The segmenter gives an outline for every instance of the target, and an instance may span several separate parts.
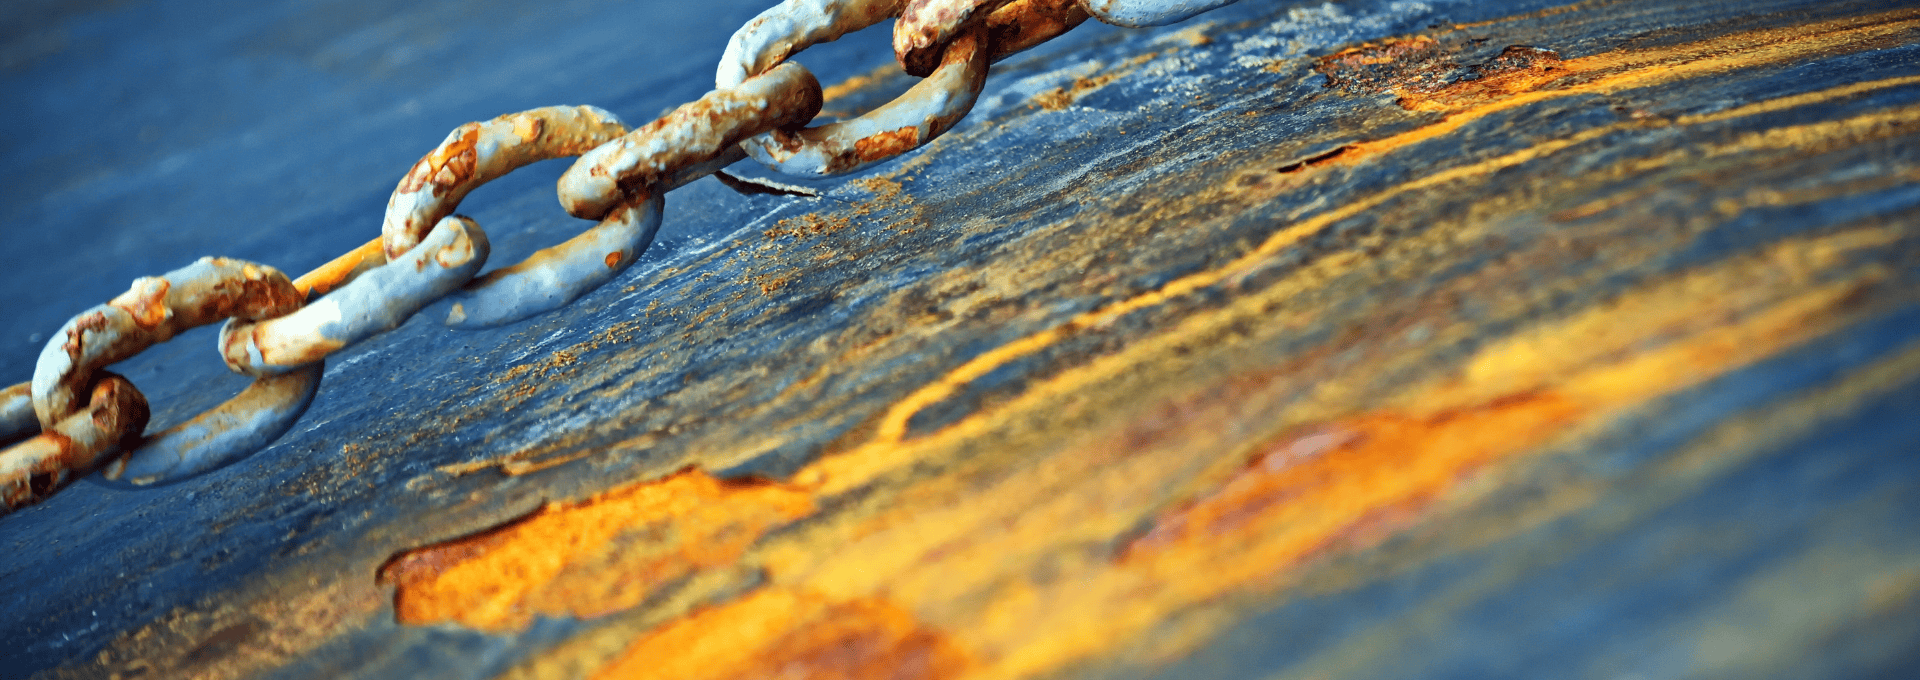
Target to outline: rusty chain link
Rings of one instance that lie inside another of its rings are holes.
[[[43,349],[31,381],[0,390],[0,443],[16,441],[0,453],[0,514],[38,501],[74,479],[97,470],[108,485],[135,487],[172,482],[217,469],[270,444],[298,421],[317,391],[325,356],[392,329],[435,302],[450,301],[446,325],[475,329],[520,321],[565,305],[622,273],[649,245],[662,220],[665,193],[750,156],[771,169],[794,175],[821,176],[849,173],[918,149],[952,128],[971,111],[993,63],[1065,33],[1089,18],[1125,27],[1165,26],[1236,0],[786,0],[748,22],[732,36],[716,71],[716,89],[647,125],[631,131],[612,114],[592,106],[545,107],[460,126],[408,171],[390,198],[379,237],[293,281],[269,266],[210,257],[162,276],[137,279],[129,292],[71,319]],[[598,224],[519,263],[476,276],[489,255],[489,241],[477,223],[452,213],[471,190],[532,162],[579,156],[556,186],[565,212]],[[253,384],[217,408],[164,431],[142,436],[150,414],[145,397],[125,378],[101,370],[181,331],[225,319],[218,348],[230,370],[257,378]],[[901,69],[922,79],[898,98],[854,119],[808,127],[822,108],[821,86],[811,72],[789,59],[804,49],[895,18],[893,45]]]

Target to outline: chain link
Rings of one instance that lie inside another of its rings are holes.
[[[716,71],[716,90],[632,132],[612,114],[592,106],[545,107],[460,126],[407,172],[389,199],[381,236],[294,280],[267,266],[210,257],[163,276],[138,279],[129,292],[71,319],[42,351],[32,381],[0,390],[0,443],[16,441],[0,452],[0,501],[7,511],[38,501],[78,476],[99,470],[108,485],[136,487],[185,479],[239,460],[277,439],[299,419],[318,390],[324,357],[394,328],[433,303],[449,301],[446,325],[466,329],[511,323],[559,308],[617,276],[648,247],[663,217],[665,193],[749,156],[777,171],[810,176],[845,174],[917,149],[955,126],[972,109],[993,63],[1064,33],[1090,18],[1121,26],[1162,26],[1229,4],[1235,0],[787,0],[751,20],[732,36]],[[452,214],[472,189],[533,162],[579,155],[556,189],[567,213],[599,224],[519,263],[475,277],[489,256],[489,241],[477,223]],[[125,378],[100,370],[187,329],[225,319],[218,349],[230,369],[257,380],[221,406],[165,431],[142,437],[150,413],[144,396]],[[925,78],[893,101],[851,120],[807,127],[823,106],[816,77],[790,58],[807,48],[894,18],[894,55],[904,71]]]
[[[37,501],[64,486],[75,472],[90,470],[118,449],[131,448],[149,419],[148,405],[144,397],[124,377],[103,372],[92,388],[87,408],[55,422],[37,435],[8,449],[5,456],[0,456],[0,502],[9,510]]]

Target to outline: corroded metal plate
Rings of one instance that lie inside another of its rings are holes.
[[[1091,25],[996,67],[972,115],[925,150],[841,180],[810,182],[824,197],[741,196],[705,179],[669,194],[659,242],[629,272],[562,311],[494,331],[451,331],[419,318],[330,362],[315,406],[280,443],[218,473],[159,489],[126,492],[84,483],[0,522],[0,669],[50,677],[1186,677],[1898,677],[1920,666],[1920,455],[1920,10],[1894,2],[1515,2],[1248,2],[1176,26],[1136,32]],[[0,382],[25,380],[45,333],[139,277],[215,253],[302,271],[370,239],[397,178],[454,125],[536,106],[592,103],[638,121],[704,93],[726,38],[758,3],[374,3],[341,1],[280,6],[208,2],[23,8],[3,52],[14,124],[5,147]],[[535,165],[476,192],[463,203],[506,263],[590,224],[563,216],[551,188],[565,164]],[[185,336],[121,366],[167,424],[225,398],[246,381],[223,373],[210,333]],[[806,52],[834,116],[852,115],[902,90],[882,29]]]

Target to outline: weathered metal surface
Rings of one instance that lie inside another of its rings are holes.
[[[613,114],[593,106],[552,106],[503,115],[485,122],[468,123],[453,130],[441,144],[420,159],[404,177],[389,200],[382,230],[386,257],[393,261],[423,240],[438,223],[457,209],[462,199],[474,189],[519,168],[543,160],[578,156],[627,133],[625,125]]]
[[[39,429],[39,424],[33,410],[31,396],[31,383],[22,382],[0,389],[0,444],[10,443],[24,437],[33,436]]]
[[[1135,33],[1088,24],[996,69],[967,120],[926,148],[822,190],[824,198],[742,197],[711,181],[687,184],[642,262],[568,308],[514,327],[459,333],[418,321],[341,353],[303,424],[245,463],[173,486],[125,493],[85,483],[0,520],[0,596],[11,602],[0,666],[57,677],[569,677],[818,675],[844,677],[1852,677],[1907,674],[1920,636],[1917,422],[1920,383],[1917,12],[1897,3],[1760,2],[1731,17],[1720,6],[1647,2],[1235,4],[1196,24]],[[591,101],[633,119],[699,96],[716,45],[761,7],[708,2],[636,6],[560,1],[501,22],[506,4],[381,8],[370,25],[314,22],[303,7],[144,5],[56,21],[79,46],[104,24],[152,31],[28,63],[8,73],[40,135],[5,149],[22,182],[0,188],[8,242],[0,286],[69,299],[0,314],[0,337],[30,338],[129,278],[217,250],[298,271],[365,241],[394,179],[450,124],[554,101]],[[476,215],[503,254],[551,242],[552,185],[532,167],[496,182]],[[893,59],[879,30],[807,61],[830,87],[826,109],[851,114],[891,99],[908,78],[864,75]],[[202,406],[225,372],[174,342],[120,365],[171,421]],[[125,81],[168,92],[212,73],[254,74],[224,96],[165,101],[124,119],[57,114]],[[0,381],[24,380],[41,339],[0,345]],[[140,153],[89,141],[163,122],[169,132]],[[139,43],[177,51],[192,70],[125,55]],[[272,110],[240,126],[195,120]]]
[[[445,324],[451,328],[474,329],[504,325],[550,312],[607,283],[630,266],[649,248],[661,223],[665,193],[636,196],[637,202],[623,203],[607,214],[598,224],[556,246],[544,249],[515,264],[488,272],[446,296]]]
[[[417,312],[469,282],[485,262],[490,251],[485,235],[471,220],[451,215],[443,218],[426,239],[410,246],[397,260],[369,270],[299,310],[268,320],[227,322],[220,331],[220,348],[228,367],[235,372],[258,377],[283,373],[323,359],[342,349],[398,327]]]
[[[878,24],[898,15],[906,0],[786,0],[767,8],[735,31],[727,44],[716,70],[715,87],[722,89],[737,86],[753,75],[763,73],[809,47],[838,40],[847,35]]]
[[[147,436],[126,454],[104,467],[96,481],[110,488],[133,489],[191,479],[241,461],[271,444],[292,428],[309,408],[322,382],[324,366],[318,359],[282,373],[260,377],[234,397],[183,422]]]
[[[60,328],[40,353],[30,385],[35,412],[41,424],[48,427],[81,409],[87,402],[78,396],[94,383],[101,368],[127,359],[158,343],[166,342],[183,331],[227,319],[260,320],[289,314],[303,306],[303,297],[284,274],[273,268],[243,261],[206,257],[162,276],[137,278],[128,291],[73,318]]]
[[[143,395],[121,376],[105,373],[97,380],[83,409],[54,424],[27,440],[0,450],[0,515],[35,502],[65,486],[69,481],[89,473],[138,441],[150,416],[150,411]]]
[[[563,207],[576,218],[599,219],[620,202],[664,192],[658,183],[684,169],[728,156],[744,138],[781,128],[803,126],[820,111],[821,88],[812,74],[796,63],[785,63],[749,78],[736,86],[711,92],[652,123],[598,147],[579,158],[560,179],[558,190]]]
[[[1061,35],[1086,21],[1090,17],[1075,0],[1015,0],[988,15],[986,22],[991,52],[989,58],[990,62],[996,63]],[[896,50],[896,60],[902,59]]]
[[[949,42],[963,30],[984,22],[989,15],[1006,5],[1009,0],[910,0],[904,6],[894,25],[893,45],[897,62],[906,73],[919,77],[929,76],[939,65],[942,54]]]
[[[891,102],[851,119],[793,130],[776,129],[744,140],[741,144],[750,157],[772,169],[789,175],[824,176],[850,173],[918,149],[949,130],[971,111],[987,76],[990,52],[984,27],[974,27],[956,38],[943,50],[940,62],[933,72]]]

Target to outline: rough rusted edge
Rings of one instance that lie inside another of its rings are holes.
[[[258,379],[235,397],[190,420],[151,436],[125,457],[109,464],[97,479],[109,487],[131,488],[178,481],[224,467],[263,449],[289,430],[307,410],[318,389],[325,366],[317,361],[287,373]]]
[[[1113,25],[1130,28],[1140,28],[1169,25],[1233,3],[1238,0],[1078,0],[1083,8],[1095,19]]]
[[[263,321],[229,321],[222,329],[219,345],[230,370],[256,377],[287,372],[378,334],[394,329],[425,307],[470,281],[487,259],[490,245],[484,232],[468,218],[456,216],[443,218],[425,240],[394,262],[370,270],[334,292],[291,314]]]
[[[150,410],[144,397],[126,378],[103,372],[89,395],[88,407],[65,418],[34,437],[0,451],[0,515],[36,502],[63,487],[72,479],[93,469],[115,453],[128,447],[137,440],[150,418]]]
[[[664,201],[661,193],[652,193],[638,203],[619,207],[594,227],[557,246],[541,250],[520,263],[490,272],[445,296],[451,305],[445,323],[452,328],[475,329],[510,323],[551,311],[606,283],[637,260],[638,256],[649,246],[661,222]]]
[[[45,428],[81,409],[80,391],[92,384],[99,369],[130,357],[185,330],[228,318],[255,320],[280,316],[301,308],[304,297],[284,274],[268,266],[220,258],[205,258],[160,277],[136,279],[130,291],[71,319],[46,345],[38,359],[31,389],[36,416]]]
[[[812,45],[836,40],[843,35],[863,29],[898,15],[905,0],[786,0],[750,20],[734,33],[725,50],[716,70],[716,89],[726,89],[740,85],[749,77],[766,71]]]
[[[718,158],[744,138],[782,127],[803,125],[817,115],[822,103],[821,87],[813,75],[798,63],[786,63],[748,79],[736,87],[713,90],[653,122],[583,154],[558,182],[558,194],[567,213],[586,219],[599,219],[620,203],[643,192],[656,191],[653,186],[664,177],[683,168]]]
[[[892,44],[897,61],[904,71],[917,77],[929,76],[937,67],[946,45],[960,32],[976,25],[1007,4],[1011,0],[909,0],[895,23]]]
[[[854,119],[792,132],[780,130],[750,138],[741,144],[748,154],[767,167],[787,174],[821,176],[848,173],[921,147],[951,128],[970,111],[984,84],[989,65],[984,26],[964,32],[946,49],[940,68],[890,103]]]
[[[419,160],[401,181],[390,198],[383,222],[383,247],[387,260],[395,260],[427,236],[432,227],[454,211],[468,192],[517,168],[543,160],[579,155],[628,132],[615,115],[593,106],[555,106],[504,115],[485,122],[468,123],[453,130],[445,141]]]

